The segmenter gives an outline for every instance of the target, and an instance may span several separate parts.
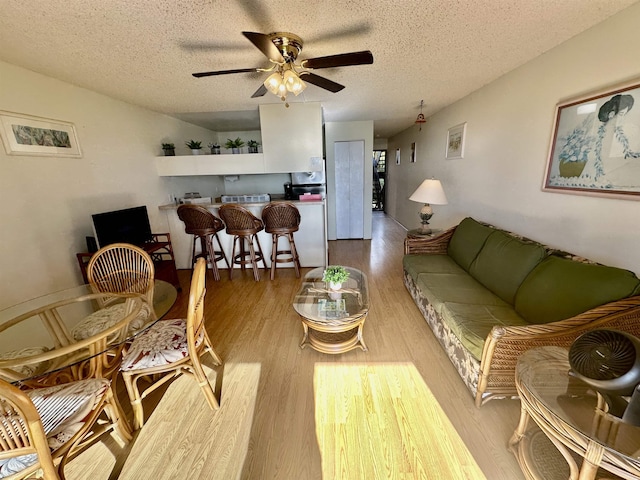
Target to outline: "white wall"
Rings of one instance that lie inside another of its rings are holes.
[[[364,147],[365,157],[364,184],[364,239],[371,239],[371,226],[372,216],[371,212],[372,196],[372,181],[373,175],[372,171],[373,145],[373,121],[360,121],[356,122],[325,122],[325,147],[327,191],[327,206],[328,240],[336,240],[336,215],[341,214],[336,209],[335,182],[335,164],[334,143],[340,141],[346,141],[363,140],[365,143]]]
[[[178,148],[191,138],[208,138],[215,134],[208,130],[100,95],[0,61],[0,109],[71,122],[75,124],[83,155],[81,159],[7,155],[0,146],[0,190],[3,207],[0,212],[2,231],[0,255],[0,308],[37,296],[76,285],[82,282],[75,256],[76,252],[86,251],[85,236],[92,234],[91,214],[111,210],[141,205],[147,206],[153,231],[167,231],[166,218],[157,209],[158,205],[169,203],[170,181],[156,176],[154,157],[162,154],[161,142],[174,142]]]
[[[387,212],[408,228],[418,227],[420,205],[407,199],[424,178],[434,177],[441,180],[449,201],[447,206],[434,206],[434,216],[430,223],[436,228],[451,226],[468,215],[600,262],[625,268],[640,274],[640,249],[638,245],[640,210],[640,201],[544,192],[541,188],[544,176],[556,103],[640,76],[640,66],[636,60],[640,47],[637,26],[640,22],[640,4],[637,4],[486,86],[429,118],[420,131],[416,125],[390,139],[388,145]],[[447,129],[467,121],[466,147],[464,159],[448,160],[444,158]],[[417,142],[417,163],[409,164],[410,142]],[[401,165],[395,165],[395,148],[401,148]]]

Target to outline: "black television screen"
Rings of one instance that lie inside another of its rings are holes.
[[[141,246],[145,243],[151,241],[152,235],[146,205],[137,207],[97,214],[92,215],[94,233],[99,247],[101,248],[113,243],[129,243],[134,245]]]

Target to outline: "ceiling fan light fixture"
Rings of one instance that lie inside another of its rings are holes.
[[[306,88],[306,84],[303,82],[295,71],[291,69],[284,71],[283,79],[287,90],[297,96]]]
[[[278,72],[274,72],[265,80],[264,85],[272,94],[280,96],[280,87],[283,85],[282,80],[282,75]]]

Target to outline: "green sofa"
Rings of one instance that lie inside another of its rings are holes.
[[[596,328],[614,328],[640,335],[640,280],[630,271],[598,264],[466,217],[459,225],[435,237],[406,238],[403,262],[404,282],[413,299],[474,397],[478,407],[490,399],[516,396],[514,377],[517,358],[525,350],[544,345],[569,346],[576,337],[585,331]]]

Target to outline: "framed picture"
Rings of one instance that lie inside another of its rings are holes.
[[[464,153],[466,129],[466,122],[448,129],[447,138],[446,150],[445,159],[456,159],[464,157]]]
[[[640,83],[636,82],[558,104],[556,108],[554,126],[543,186],[543,190],[563,193],[600,195],[631,198],[640,195],[640,105],[634,106],[636,100],[640,101]]]
[[[396,165],[400,165],[400,154],[401,156],[400,148],[397,148],[396,151]]]
[[[411,154],[410,161],[411,163],[415,163],[416,161],[416,144],[417,143],[413,142],[411,144]]]
[[[72,123],[10,112],[0,111],[0,135],[7,154],[14,155],[76,157],[82,156],[75,128]]]

